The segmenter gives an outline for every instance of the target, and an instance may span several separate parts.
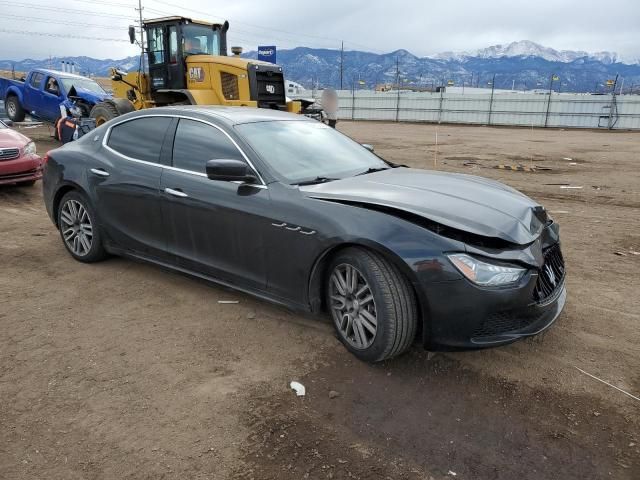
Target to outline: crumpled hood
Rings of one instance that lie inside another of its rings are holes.
[[[378,172],[315,185],[300,187],[301,191],[310,197],[319,199],[349,201],[395,208],[418,215],[446,226],[478,235],[498,238],[521,245],[531,243],[539,236],[547,221],[547,215],[542,206],[514,189],[498,182],[477,176],[404,168],[395,168]]]
[[[94,104],[105,100],[111,98],[111,95],[106,93],[100,94],[94,92],[74,85],[73,88],[75,91],[70,91],[69,94],[71,96],[77,96],[91,104]]]

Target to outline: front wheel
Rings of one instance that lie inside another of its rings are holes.
[[[98,103],[94,105],[89,114],[90,118],[95,119],[96,127],[98,127],[112,119],[125,114],[135,111],[135,108],[132,102],[126,99],[120,98],[114,98]]]
[[[96,127],[100,126],[105,123],[114,118],[118,117],[120,113],[115,105],[112,102],[106,101],[95,104],[90,113],[90,117],[94,119],[96,123]]]
[[[329,264],[326,290],[327,302],[338,336],[347,349],[363,361],[377,362],[399,355],[408,349],[415,338],[418,322],[417,304],[414,292],[407,278],[392,264],[381,256],[373,252],[359,248],[348,248],[335,256]]]
[[[58,226],[63,243],[68,251],[76,260],[87,263],[100,261],[107,255],[102,244],[102,237],[95,212],[86,197],[79,192],[71,191],[62,198],[58,212]]]

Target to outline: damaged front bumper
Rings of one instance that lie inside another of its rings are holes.
[[[461,279],[423,285],[427,298],[448,299],[445,301],[429,302],[423,342],[426,348],[435,349],[443,347],[456,348],[477,348],[493,346],[509,343],[524,337],[536,335],[550,327],[556,320],[564,308],[567,293],[565,285],[564,264],[561,269],[556,269],[553,288],[549,288],[548,266],[562,260],[559,243],[546,250],[556,256],[547,256],[542,268],[529,270],[517,285],[506,288],[488,288],[479,286],[465,279]],[[545,289],[544,297],[541,296],[541,288]]]

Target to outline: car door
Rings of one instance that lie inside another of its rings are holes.
[[[60,117],[60,105],[64,100],[62,93],[62,86],[54,76],[48,76],[45,81],[42,92],[41,97],[42,98],[40,106],[41,110],[40,115],[42,118],[53,122]]]
[[[161,209],[160,184],[164,165],[170,161],[170,156],[163,156],[163,140],[176,120],[167,116],[143,116],[118,123],[111,127],[104,137],[100,155],[94,155],[87,165],[91,186],[96,196],[98,215],[106,233],[109,242],[127,251],[145,256],[162,259],[166,258],[166,240]]]
[[[229,159],[248,160],[228,134],[220,127],[200,120],[181,118],[177,126],[173,147],[173,162],[171,168],[166,168],[162,178],[163,211],[168,237],[168,249],[185,268],[212,276],[238,286],[255,289],[263,289],[266,284],[265,254],[263,237],[265,229],[269,228],[268,214],[270,205],[268,188],[264,184],[249,185],[230,182],[211,180],[206,176],[205,169],[206,161],[214,159]]]
[[[39,112],[33,115],[38,116],[42,101],[41,95],[41,88],[44,78],[44,74],[40,72],[33,72],[30,76],[24,87],[24,98],[23,107],[29,114],[33,114],[33,112]]]

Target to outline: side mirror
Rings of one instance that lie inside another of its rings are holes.
[[[132,44],[134,44],[136,39],[135,34],[135,27],[133,26],[129,26],[128,31],[128,33],[131,45]]]
[[[361,144],[362,146],[368,150],[373,153],[374,151],[374,146],[369,144]]]
[[[238,181],[248,183],[252,183],[256,181],[256,177],[248,172],[247,164],[244,162],[239,160],[225,159],[216,159],[207,161],[206,166],[206,173],[208,178],[212,180],[227,181]]]

